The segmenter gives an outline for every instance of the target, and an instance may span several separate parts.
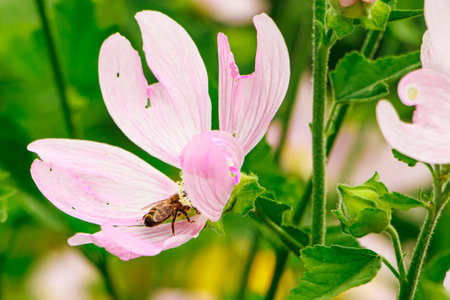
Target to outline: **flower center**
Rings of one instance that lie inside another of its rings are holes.
[[[182,172],[180,174],[181,180],[176,182],[178,186],[178,191],[177,191],[179,198],[178,202],[179,201],[183,206],[193,207],[193,206],[188,195],[185,190],[184,185],[183,175]]]

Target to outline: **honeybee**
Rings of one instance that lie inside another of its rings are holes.
[[[175,230],[174,225],[177,217],[183,214],[186,218],[188,222],[192,223],[189,217],[187,212],[190,208],[189,206],[185,206],[178,200],[180,199],[178,194],[174,194],[169,198],[159,201],[150,205],[150,211],[144,215],[142,219],[144,221],[144,225],[148,227],[154,227],[159,225],[163,223],[171,217],[172,217],[171,226],[172,231],[172,235],[175,235]]]

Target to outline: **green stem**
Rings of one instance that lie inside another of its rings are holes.
[[[243,272],[241,280],[237,298],[235,299],[241,300],[245,299],[245,297],[246,289],[250,272],[251,268],[252,265],[258,249],[259,239],[259,233],[255,228],[251,244],[250,249]]]
[[[60,99],[60,103],[64,118],[65,122],[66,129],[70,138],[76,137],[74,123],[71,114],[70,107],[67,100],[64,80],[60,66],[56,50],[52,37],[51,32],[49,26],[48,19],[46,14],[44,0],[35,0],[41,21],[42,27],[47,45],[50,60],[53,72],[55,82]]]
[[[325,146],[324,123],[325,106],[327,83],[328,59],[330,46],[324,43],[327,34],[325,31],[325,22],[326,0],[314,0],[313,5],[313,102],[312,135],[313,170],[312,179],[312,199],[313,203],[312,210],[312,244],[323,244],[325,240],[325,215],[326,201],[325,178]]]
[[[277,235],[289,250],[293,252],[298,255],[299,254],[299,250],[305,247],[307,245],[303,245],[298,242],[290,235],[285,232],[284,229],[274,222],[261,211],[257,206],[254,211],[257,217],[269,228]]]
[[[389,268],[396,278],[400,281],[401,279],[400,275],[397,271],[392,265],[385,257],[381,257],[384,264]]]
[[[270,300],[274,299],[278,286],[280,280],[284,270],[287,260],[289,253],[289,252],[284,249],[279,249],[277,252],[275,268],[272,282],[271,283],[270,287],[265,299]]]
[[[325,6],[324,0],[315,0],[314,19],[315,17],[314,26],[313,61],[313,107],[312,130],[312,145],[313,161],[312,190],[313,201],[312,214],[312,244],[323,244],[325,240],[325,217],[326,201],[325,178],[325,146],[324,121],[327,81],[327,68],[329,51],[330,47],[321,42],[321,37],[324,33],[320,24],[324,24],[324,19],[317,19],[323,15],[321,11]]]
[[[120,299],[116,290],[114,286],[114,284],[110,275],[109,269],[107,263],[106,255],[103,255],[101,259],[96,263],[96,266],[103,276],[105,284],[105,286],[109,294],[113,300],[118,300]]]
[[[388,225],[390,226],[386,229],[386,232],[391,238],[394,247],[397,264],[399,271],[400,278],[399,278],[401,285],[405,280],[406,282],[406,272],[403,259],[403,253],[398,233],[392,225]]]
[[[442,184],[439,178],[440,174],[438,165],[435,172],[433,172],[433,197],[431,207],[427,212],[426,218],[421,230],[413,255],[407,275],[407,283],[400,286],[399,300],[413,300],[424,261],[431,238],[433,232],[439,218],[441,212],[448,200],[446,199],[440,203],[441,197],[441,192]]]
[[[361,54],[362,54],[366,57],[372,59],[378,49],[378,47],[384,33],[384,31],[374,31],[372,30],[368,32],[365,40],[362,47]]]

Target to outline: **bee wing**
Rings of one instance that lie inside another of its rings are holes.
[[[165,199],[158,201],[157,201],[146,206],[140,209],[143,210],[150,210],[154,207],[158,205],[165,204],[166,204],[165,202],[169,203],[168,202],[170,201],[170,198],[166,199]]]

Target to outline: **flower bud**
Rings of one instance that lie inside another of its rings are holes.
[[[379,233],[385,230],[390,222],[391,216],[390,207],[379,198],[384,194],[389,192],[383,183],[379,181],[379,177],[376,172],[374,176],[362,185],[352,187],[344,185],[338,185],[339,199],[338,207],[333,212],[340,221],[343,231],[357,237],[361,237],[370,233]]]

